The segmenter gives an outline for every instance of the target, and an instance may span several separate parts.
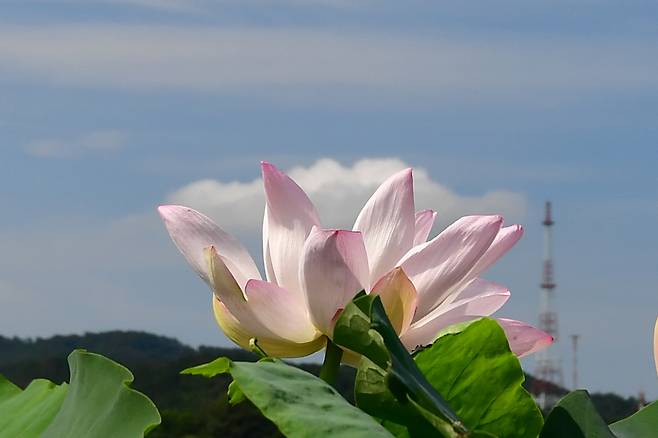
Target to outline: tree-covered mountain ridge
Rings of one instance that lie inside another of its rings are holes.
[[[128,367],[135,376],[133,387],[145,393],[155,402],[162,414],[163,422],[149,437],[184,437],[191,438],[269,436],[280,436],[275,427],[265,419],[247,402],[236,406],[229,406],[226,394],[229,381],[226,376],[209,380],[198,377],[178,374],[185,368],[210,361],[220,356],[225,356],[233,360],[257,360],[254,355],[241,349],[201,346],[195,349],[173,338],[138,331],[116,331],[98,332],[79,335],[58,335],[47,338],[26,339],[0,336],[0,373],[23,388],[34,378],[41,377],[57,382],[67,381],[69,372],[66,358],[73,349],[81,348],[104,355]],[[622,418],[635,411],[639,402],[634,398],[624,398],[614,394],[593,394],[592,398],[604,418],[609,422]],[[354,372],[351,368],[343,367],[338,388],[348,400],[352,400],[352,384]],[[319,371],[319,364],[308,363],[298,366],[317,375]],[[534,379],[528,374],[526,382],[530,387]],[[563,388],[556,388],[557,393],[567,393]]]

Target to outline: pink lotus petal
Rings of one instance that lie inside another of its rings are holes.
[[[426,318],[430,318],[434,315],[450,316],[455,315],[480,316],[489,316],[501,308],[506,303],[510,296],[509,290],[505,287],[501,285],[481,279],[477,279],[472,281],[469,285],[456,296],[455,300],[449,303],[444,303],[435,309],[418,323],[422,323]]]
[[[301,262],[300,275],[303,289],[305,293],[311,318],[318,329],[328,336],[332,335],[336,316],[354,296],[358,292],[363,289],[368,289],[368,261],[364,244],[360,233],[351,231],[325,230],[314,228],[309,236],[305,245]]]
[[[215,247],[211,246],[205,249],[205,254],[210,276],[210,283],[215,295],[235,318],[245,332],[251,333],[253,337],[264,338],[276,338],[275,334],[260,322],[251,309],[243,292],[226,265],[224,260],[218,253]]]
[[[174,205],[162,205],[158,210],[171,237],[175,244],[191,266],[208,284],[210,280],[207,263],[204,253],[204,249],[210,246],[214,246],[219,254],[224,258],[230,270],[240,287],[244,286],[249,279],[261,279],[260,274],[253,260],[245,248],[234,238],[225,232],[210,219],[204,215],[190,208]]]
[[[458,292],[462,281],[488,249],[496,236],[502,223],[502,216],[467,216],[458,220],[429,242],[416,246],[403,257],[399,264],[404,270],[416,288],[419,298],[415,321],[420,320],[440,304],[453,293]]]
[[[511,351],[519,357],[523,357],[543,349],[551,345],[553,341],[553,337],[547,333],[523,322],[514,320],[499,318],[497,320],[506,333]]]
[[[269,244],[269,239],[268,235],[269,229],[267,205],[264,212],[262,236],[263,254],[263,259],[265,267],[266,276],[267,280],[278,285],[272,264],[270,251]]]
[[[468,277],[474,278],[478,276],[491,266],[512,248],[520,239],[523,235],[523,227],[519,225],[510,225],[512,226],[502,227],[491,245],[476,264]]]
[[[206,253],[214,294],[226,308],[239,324],[241,331],[259,339],[266,339],[276,341],[284,341],[290,343],[306,343],[318,338],[320,334],[311,323],[303,304],[287,291],[273,284],[260,280],[251,280],[247,282],[244,294],[226,266],[223,259],[212,246],[206,249]]]
[[[491,245],[470,271],[458,284],[453,287],[450,295],[446,296],[442,304],[427,315],[425,316],[429,318],[431,314],[438,311],[441,312],[440,308],[451,303],[455,300],[459,300],[465,298],[464,294],[469,292],[462,289],[469,287],[471,292],[478,292],[473,288],[478,286],[476,277],[482,272],[486,270],[516,244],[523,234],[523,228],[519,225],[513,225],[507,227],[501,228]],[[489,314],[482,313],[481,316],[488,316]]]
[[[265,351],[268,355],[276,357],[301,357],[306,356],[324,348],[325,342],[324,337],[319,337],[310,342],[302,343],[294,343],[286,340],[278,339],[272,339],[247,331],[237,319],[217,297],[213,297],[213,308],[216,320],[219,326],[230,339],[238,345],[246,350],[250,350],[250,340],[253,338],[258,341],[258,346]]]
[[[435,220],[437,213],[432,210],[424,210],[416,213],[415,218],[415,236],[413,246],[418,245],[426,242]]]
[[[370,270],[370,282],[374,283],[393,268],[401,257],[413,246],[415,231],[415,212],[413,190],[413,181],[411,169],[405,169],[388,178],[376,191],[362,209],[356,220],[353,230],[362,232],[365,245],[368,255]]]
[[[497,284],[483,280],[477,279],[458,295],[457,299],[452,303],[440,305],[426,316],[412,324],[405,334],[406,341],[412,346],[431,344],[436,339],[436,335],[446,326],[479,317],[489,316],[502,307],[509,298],[510,294],[508,289]]]
[[[305,305],[287,291],[271,283],[260,280],[250,280],[247,284],[245,290],[248,305],[251,311],[258,320],[273,333],[279,337],[297,343],[304,343],[312,341],[321,335],[315,328],[311,322]]]
[[[380,296],[388,317],[397,333],[399,334],[407,331],[412,321],[415,312],[417,300],[417,294],[415,288],[402,269],[398,267],[391,271],[379,280],[376,285],[372,288],[371,294]]]
[[[254,334],[249,332],[227,308],[216,295],[213,295],[213,309],[216,321],[226,336],[239,346],[247,350],[250,349],[249,343],[250,339],[256,337]]]
[[[474,319],[475,317],[468,315],[456,314],[454,315],[438,315],[430,320],[424,320],[423,324],[412,323],[408,330],[400,335],[400,341],[404,344],[408,351],[412,351],[419,347],[431,345],[436,340],[437,336],[442,329],[451,325]]]
[[[262,162],[262,172],[266,197],[266,218],[264,222],[263,235],[265,239],[264,246],[264,258],[268,273],[268,279],[275,282],[280,286],[297,295],[299,299],[303,298],[301,287],[299,283],[299,260],[301,256],[305,240],[313,226],[319,226],[320,222],[316,209],[302,189],[290,178],[270,163]]]

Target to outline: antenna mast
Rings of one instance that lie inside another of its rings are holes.
[[[544,243],[543,272],[541,286],[541,299],[539,319],[539,328],[551,335],[557,343],[558,340],[558,322],[557,313],[554,309],[554,292],[556,285],[553,278],[552,243],[552,227],[555,223],[552,219],[551,202],[546,202],[544,219],[542,223],[544,228]],[[535,376],[538,380],[535,392],[538,403],[542,409],[550,408],[557,400],[558,396],[555,392],[555,386],[563,386],[562,371],[559,356],[554,345],[538,353],[537,358]]]

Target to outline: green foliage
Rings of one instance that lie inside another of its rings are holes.
[[[646,406],[636,413],[629,417],[610,425],[611,429],[618,438],[631,438],[650,437],[658,434],[658,402],[654,402]]]
[[[541,434],[541,438],[573,437],[578,438],[648,438],[656,436],[658,432],[658,402],[653,403],[627,418],[608,426],[596,410],[587,391],[579,390],[567,395],[553,408],[548,417],[544,428]]]
[[[504,332],[497,322],[491,319],[483,318],[465,327],[461,333],[443,335],[432,346],[415,353],[415,361],[421,371],[434,388],[443,395],[469,428],[487,432],[500,437],[536,437],[543,424],[542,415],[532,397],[522,386],[524,375],[519,362],[515,355],[511,352]]]
[[[362,293],[357,295],[353,301],[347,305],[337,322],[334,331],[334,342],[363,355],[375,366],[381,368],[381,374],[390,391],[392,388],[396,398],[406,405],[409,397],[415,403],[436,416],[436,421],[446,423],[442,428],[442,433],[447,436],[462,436],[468,432],[453,410],[424,377],[396,334],[389,320],[379,297]],[[363,398],[360,407],[374,415],[381,414],[375,406],[364,404]],[[384,394],[383,388],[379,395],[385,397],[388,412],[390,396]],[[380,406],[381,402],[370,396],[370,400]]]
[[[20,389],[0,375],[0,438],[19,437],[38,437],[49,425],[59,410],[61,406],[67,391],[67,384],[56,385],[46,379],[39,379],[32,381],[24,391]]]
[[[540,436],[542,438],[557,438],[562,437],[585,438],[614,438],[614,436],[596,410],[589,397],[588,391],[578,390],[569,394],[559,401],[557,405],[550,412]]]
[[[542,416],[530,394],[523,387],[524,375],[517,358],[510,350],[504,332],[494,320],[485,319],[451,328],[430,347],[421,351],[412,359],[393,330],[378,297],[359,295],[345,310],[337,322],[334,337],[335,342],[365,356],[358,368],[355,391],[357,405],[374,416],[406,426],[410,436],[424,436],[436,429],[444,436],[467,436],[536,437],[542,425]]]
[[[338,392],[322,380],[304,371],[286,364],[278,360],[265,359],[256,363],[242,362],[232,362],[225,358],[220,358],[208,364],[186,369],[183,373],[212,377],[218,374],[230,373],[244,397],[250,400],[263,414],[277,425],[283,434],[289,437],[313,437],[325,435],[335,437],[388,437],[392,436],[380,424],[342,398]]]
[[[45,377],[54,382],[69,380],[65,357],[73,348],[87,348],[118,360],[129,368],[136,377],[133,387],[148,395],[160,409],[163,423],[149,433],[148,438],[235,438],[240,437],[279,438],[282,434],[247,398],[233,407],[228,397],[230,376],[219,375],[210,380],[180,375],[180,370],[224,355],[235,361],[255,361],[258,357],[243,350],[208,347],[190,348],[173,339],[140,332],[109,332],[95,334],[57,336],[47,339],[28,340],[0,337],[0,372],[21,388],[25,388],[36,377]],[[387,398],[380,399],[377,391],[384,390],[392,403],[389,415],[397,414],[411,422],[415,436],[437,436],[434,427],[408,403],[404,405],[391,393],[386,382],[378,383],[389,374],[371,362],[372,369],[367,379],[361,378],[357,380],[356,396],[362,399],[368,395],[366,388],[373,393],[371,400],[381,400],[384,407]],[[592,394],[591,401],[607,424],[633,414],[639,401],[634,398],[623,398],[613,394]],[[355,369],[343,366],[336,386],[345,399],[352,400]],[[383,423],[395,436],[409,437],[408,427],[388,421]],[[0,399],[21,390],[0,377]],[[636,438],[640,436],[655,436],[655,426],[643,435],[626,435],[614,424],[608,427],[620,438]],[[316,364],[297,365],[317,376],[320,366]],[[655,405],[644,409],[642,415],[651,415]],[[452,327],[444,333],[459,332]],[[7,418],[0,413],[0,423]],[[240,390],[233,382],[229,387]],[[527,376],[526,385],[533,377]],[[359,405],[369,405],[360,400]],[[2,423],[0,431],[5,430]]]
[[[206,377],[211,378],[221,374],[225,374],[230,371],[231,363],[231,359],[224,357],[220,357],[208,363],[188,368],[182,371],[181,374],[197,375]]]
[[[132,374],[124,367],[102,356],[76,349],[68,359],[71,375],[70,385],[56,385],[44,379],[34,380],[23,392],[4,378],[0,379],[0,438],[21,436],[22,438],[39,437],[47,438],[88,437],[140,437],[160,423],[160,416],[154,404],[144,395],[128,387],[133,378]]]
[[[340,346],[359,353],[365,356],[381,368],[388,369],[391,365],[391,358],[383,339],[381,335],[373,326],[371,319],[372,306],[375,297],[367,295],[362,291],[355,298],[352,302],[347,305],[341,314],[334,328],[333,341]]]
[[[41,438],[90,437],[136,437],[141,436],[160,423],[161,419],[156,407],[150,399],[143,394],[128,387],[134,379],[132,373],[126,368],[100,355],[79,350],[70,354],[68,361],[71,372],[70,386],[61,408],[53,421],[43,434]]]

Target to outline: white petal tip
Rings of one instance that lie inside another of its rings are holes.
[[[157,210],[161,217],[165,218],[172,209],[172,208],[176,206],[170,205],[161,205],[157,207]]]
[[[156,208],[161,217],[166,220],[166,219],[170,218],[175,215],[186,211],[189,212],[194,212],[194,210],[190,208],[178,205],[161,205]]]

